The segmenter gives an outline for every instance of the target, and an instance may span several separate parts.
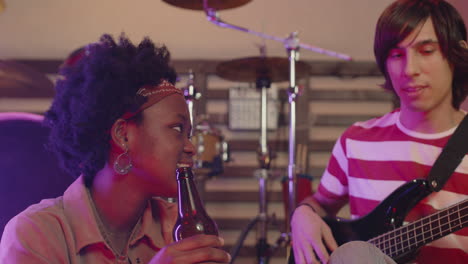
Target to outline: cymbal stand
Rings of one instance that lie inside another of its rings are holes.
[[[183,91],[185,100],[188,107],[190,120],[192,127],[192,133],[198,129],[195,124],[195,120],[194,101],[200,99],[201,95],[196,89],[194,85],[194,74],[191,68],[189,71],[189,77],[187,82],[187,86],[182,89]],[[204,201],[205,191],[205,187],[207,176],[206,175],[196,174],[195,182],[200,196]],[[199,160],[195,160],[194,169],[202,167],[203,164],[200,164],[204,161]],[[201,152],[197,148],[197,153]]]
[[[276,250],[277,246],[271,247],[267,241],[267,230],[269,218],[267,211],[267,183],[271,161],[273,156],[268,148],[267,141],[267,129],[268,97],[267,89],[271,86],[271,79],[265,76],[257,78],[256,83],[256,88],[260,89],[261,97],[260,95],[261,102],[260,106],[261,110],[260,127],[260,145],[257,153],[260,169],[255,171],[255,175],[258,179],[259,183],[259,213],[255,218],[251,220],[247,226],[242,232],[236,244],[231,251],[232,259],[230,263],[234,263],[238,253],[249,231],[257,224],[258,230],[258,238],[256,246],[258,263],[263,264],[267,264],[273,252],[272,248]]]
[[[240,31],[258,36],[262,38],[267,39],[274,40],[283,43],[287,43],[289,38],[283,38],[270,35],[255,31],[242,27],[228,23],[220,19],[218,12],[214,9],[208,6],[208,0],[203,0],[204,10],[207,17],[208,21],[216,25],[221,27],[228,28]],[[298,47],[318,53],[346,60],[351,60],[351,57],[348,55],[329,50],[314,46],[297,42]]]
[[[297,33],[292,33],[285,43],[285,46],[288,53],[290,64],[290,77],[289,81],[290,85],[288,91],[288,95],[290,106],[289,140],[288,153],[289,160],[288,171],[288,196],[289,200],[287,210],[288,215],[285,217],[289,217],[292,212],[296,206],[296,177],[295,154],[295,142],[296,120],[296,101],[298,97],[298,87],[296,84],[295,68],[295,64],[298,59],[299,55],[299,45],[297,35]],[[289,233],[290,229],[289,221],[287,221],[288,224],[286,232]]]
[[[261,77],[257,79],[256,84],[261,93],[261,113],[260,126],[261,130],[260,141],[260,147],[258,153],[258,160],[261,168],[256,172],[259,182],[259,204],[258,227],[258,239],[256,247],[258,263],[263,264],[268,263],[270,257],[269,246],[267,242],[267,227],[268,223],[267,204],[267,185],[268,173],[271,161],[271,154],[268,148],[267,141],[267,120],[268,98],[267,89],[270,88],[271,82],[268,77]]]
[[[195,118],[194,109],[194,100],[198,100],[201,96],[201,94],[197,92],[195,87],[194,84],[194,74],[191,68],[189,71],[189,78],[187,82],[187,86],[183,88],[183,90],[184,96],[189,110],[190,120],[193,127],[194,125],[194,116]]]
[[[299,42],[296,31],[287,38],[282,38],[273,36],[228,23],[220,19],[219,15],[216,10],[208,6],[208,0],[203,0],[204,11],[207,17],[208,21],[218,26],[233,29],[258,36],[265,39],[275,40],[284,44],[290,61],[290,83],[288,93],[289,97],[290,109],[289,143],[288,151],[289,153],[288,178],[288,188],[289,200],[286,218],[289,217],[296,205],[296,188],[295,184],[296,180],[295,151],[296,109],[296,101],[299,95],[296,83],[296,73],[295,64],[299,57],[299,49],[301,48],[322,54],[346,60],[351,60],[351,57],[348,55],[301,43]],[[286,228],[288,233],[290,232],[289,220]],[[262,195],[262,187],[260,184],[260,195]],[[260,204],[261,211],[263,204]],[[261,169],[262,175],[264,169]],[[263,257],[261,254],[258,258]],[[278,241],[282,241],[282,237]]]

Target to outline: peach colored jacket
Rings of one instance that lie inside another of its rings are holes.
[[[157,197],[149,201],[141,221],[127,247],[128,259],[117,259],[103,238],[98,228],[82,176],[75,181],[69,186],[63,196],[53,199],[46,199],[37,204],[31,206],[10,220],[6,226],[0,244],[0,263],[26,263],[30,264],[41,263],[61,264],[68,263],[72,264],[87,263],[148,263],[153,256],[163,247],[172,242],[172,229],[177,217],[177,204],[169,203]]]

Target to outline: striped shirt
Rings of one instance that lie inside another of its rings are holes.
[[[320,201],[320,196],[333,200],[348,200],[352,219],[363,216],[371,211],[383,200],[402,184],[414,179],[426,178],[433,164],[456,127],[444,132],[432,134],[425,134],[409,130],[402,125],[399,120],[400,110],[396,110],[381,117],[362,122],[355,123],[343,133],[334,146],[331,157],[318,189],[319,195],[315,197]],[[468,154],[462,161],[441,191],[431,194],[420,202],[409,214],[406,220],[410,222],[468,198]],[[440,263],[442,255],[445,263],[465,263],[468,259],[468,232],[465,228],[433,242],[422,248],[416,261],[420,263]]]

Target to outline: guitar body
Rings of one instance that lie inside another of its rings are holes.
[[[394,191],[371,212],[364,217],[354,220],[350,220],[335,218],[324,218],[325,222],[329,225],[338,244],[341,245],[347,242],[357,240],[365,241],[387,232],[401,226],[406,216],[413,207],[424,198],[431,193],[426,180],[422,179],[417,179],[403,185]],[[405,261],[412,256],[411,252],[407,252],[409,253],[394,259],[396,262]],[[294,260],[292,249],[288,263],[291,264],[295,263]]]

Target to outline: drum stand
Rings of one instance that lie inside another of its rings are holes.
[[[290,63],[289,71],[290,73],[288,95],[290,105],[289,144],[288,150],[289,154],[288,173],[288,197],[289,199],[286,218],[288,219],[296,206],[296,176],[295,153],[295,146],[296,142],[295,138],[296,124],[296,101],[299,95],[299,89],[296,84],[296,63],[299,57],[299,48],[304,48],[308,50],[346,60],[351,60],[350,56],[332,51],[309,45],[304,44],[299,42],[296,31],[287,38],[281,38],[273,36],[228,23],[220,19],[219,15],[215,9],[209,7],[208,0],[203,0],[203,5],[207,20],[218,26],[233,29],[258,36],[264,39],[274,40],[283,43],[287,51]],[[259,159],[261,169],[259,171],[259,182],[260,204],[259,215],[255,220],[260,222],[259,227],[259,239],[257,245],[257,255],[260,264],[268,263],[271,250],[266,240],[267,226],[266,187],[266,180],[268,176],[268,171],[270,163],[270,154],[266,145],[266,100],[266,89],[262,87],[261,105],[262,109],[261,128],[261,133]],[[285,240],[290,241],[290,225],[288,220],[286,229],[287,234],[281,236],[277,243],[278,244]],[[261,81],[257,80],[257,87]]]
[[[256,83],[258,88],[261,88],[261,124],[260,149],[258,152],[258,158],[260,166],[259,172],[257,176],[259,180],[259,198],[258,233],[259,231],[258,241],[256,245],[258,264],[267,264],[273,252],[273,250],[267,242],[267,227],[268,223],[267,206],[267,193],[266,184],[272,156],[268,149],[267,140],[267,89],[271,84],[269,78],[259,78]],[[296,177],[295,154],[296,107],[296,101],[299,95],[299,91],[296,84],[295,65],[299,55],[298,48],[297,34],[293,33],[285,44],[287,50],[290,63],[290,86],[288,92],[290,107],[289,142],[288,188],[289,201],[286,212],[287,219],[296,205]],[[290,229],[289,221],[286,221],[288,224],[286,228],[286,233],[281,234],[280,238],[278,239],[274,248],[286,241],[289,245],[290,237],[289,233]]]
[[[183,91],[185,100],[188,107],[190,120],[192,127],[193,132],[198,128],[196,128],[194,108],[194,101],[200,99],[201,95],[196,89],[194,85],[194,74],[191,68],[189,71],[189,77],[187,82],[187,86],[182,89]],[[195,182],[200,196],[203,202],[205,199],[205,186],[207,178],[207,174],[197,173],[195,175]],[[195,172],[197,172],[197,169],[203,167],[202,161],[196,160],[194,166]],[[198,152],[201,150],[197,150],[197,154]]]
[[[267,227],[268,223],[267,204],[267,181],[269,174],[268,172],[270,168],[271,160],[272,156],[268,148],[267,141],[267,115],[268,103],[267,96],[268,98],[267,89],[270,88],[271,82],[268,77],[259,77],[256,83],[257,89],[260,89],[261,95],[261,109],[260,128],[261,132],[260,139],[260,147],[258,153],[258,158],[260,169],[256,172],[259,183],[259,204],[258,225],[258,241],[256,245],[258,263],[263,264],[269,263],[270,251],[269,253],[270,246],[267,242]]]
[[[194,85],[194,74],[191,68],[189,71],[189,77],[187,82],[187,86],[183,88],[184,97],[186,101],[189,111],[190,119],[192,127],[195,125],[194,116],[195,116],[194,109],[194,100],[198,100],[201,96],[201,95],[196,89]]]
[[[290,107],[289,144],[288,187],[288,194],[289,200],[286,212],[286,219],[288,219],[293,210],[296,206],[296,175],[295,154],[296,106],[296,101],[299,95],[299,90],[296,84],[296,65],[299,55],[299,48],[303,48],[312,51],[346,60],[351,60],[350,56],[314,46],[299,43],[297,33],[293,33],[287,38],[282,38],[273,36],[231,24],[221,20],[216,10],[208,5],[208,0],[202,0],[203,4],[203,9],[209,22],[218,26],[232,29],[255,35],[261,38],[273,40],[283,43],[288,53],[290,63],[289,68],[289,87],[288,91]],[[247,227],[241,235],[231,254],[233,258],[231,262],[232,264],[248,232],[256,222],[259,222],[259,239],[257,245],[256,244],[259,263],[263,264],[268,262],[270,256],[272,251],[266,240],[267,229],[266,184],[271,158],[267,145],[267,96],[266,89],[270,86],[271,79],[258,78],[257,81],[257,88],[261,87],[261,110],[262,114],[261,119],[261,128],[260,149],[258,155],[258,159],[260,164],[260,168],[256,174],[259,180],[259,187],[260,199],[259,214]],[[277,240],[276,247],[285,241],[289,242],[290,223],[287,220],[286,233]],[[199,9],[199,7],[182,4],[187,1],[175,1],[163,0],[166,2],[174,2],[174,4],[184,8]],[[218,7],[231,8],[238,5],[222,5],[231,1],[216,1]]]

